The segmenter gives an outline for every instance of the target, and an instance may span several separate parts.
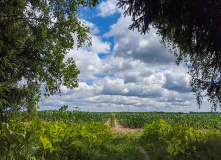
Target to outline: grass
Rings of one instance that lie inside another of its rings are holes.
[[[100,160],[139,160],[143,160],[144,158],[142,153],[137,142],[137,138],[136,140],[133,135],[129,134],[129,135],[121,133],[113,133],[113,139],[105,142],[105,143],[95,154],[93,159]]]

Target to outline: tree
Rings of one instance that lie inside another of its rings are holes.
[[[0,3],[0,118],[2,122],[7,120],[6,116],[10,109],[14,111],[19,109],[24,106],[29,110],[31,110],[41,98],[41,86],[44,86],[45,90],[45,95],[48,96],[60,91],[60,86],[63,85],[69,88],[73,88],[78,86],[78,81],[77,76],[80,72],[77,68],[73,59],[72,58],[64,59],[66,54],[73,46],[76,42],[77,47],[81,47],[83,43],[91,44],[90,37],[88,37],[89,29],[84,23],[82,23],[78,17],[80,7],[92,7],[98,4],[98,0],[18,0],[2,0]]]
[[[128,28],[133,30],[136,28],[142,34],[148,33],[150,26],[152,26],[157,29],[157,33],[162,36],[162,44],[171,50],[177,58],[177,63],[186,62],[188,67],[188,72],[191,76],[190,83],[192,87],[192,91],[196,94],[199,107],[200,107],[203,96],[209,96],[208,100],[213,104],[212,109],[216,110],[217,106],[220,105],[221,99],[221,18],[221,0],[212,1],[214,0],[119,0],[118,7],[124,9],[124,16],[128,15],[132,16],[132,23]]]

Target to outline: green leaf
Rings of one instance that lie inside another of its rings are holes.
[[[41,136],[40,135],[40,139],[44,147],[44,149],[45,149],[49,148],[50,150],[50,154],[54,149],[54,148],[49,140],[50,139],[45,138]]]

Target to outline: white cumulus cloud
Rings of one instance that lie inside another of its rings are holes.
[[[117,8],[116,3],[117,5],[117,0],[109,0],[105,1],[101,2],[101,3],[97,8],[98,14],[96,15],[103,17],[107,17],[112,15],[116,13],[118,13],[121,11]]]

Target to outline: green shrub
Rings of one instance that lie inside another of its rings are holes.
[[[217,160],[215,159],[220,159],[221,155],[221,151],[216,148],[221,147],[221,134],[220,130],[214,129],[201,129],[189,127],[185,124],[177,123],[173,125],[166,124],[162,119],[158,119],[160,120],[155,121],[151,124],[146,126],[144,133],[140,140],[142,144],[150,154],[153,160],[156,159],[201,159],[212,159]],[[214,144],[215,141],[220,143]]]

